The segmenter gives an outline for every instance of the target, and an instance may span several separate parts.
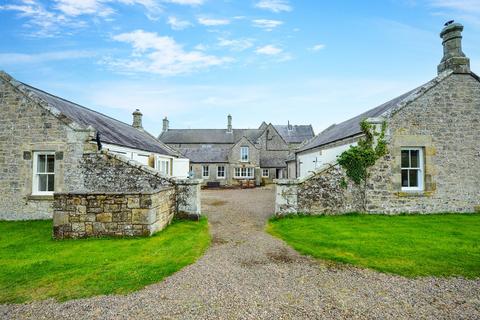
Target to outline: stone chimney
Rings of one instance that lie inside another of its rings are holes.
[[[162,132],[165,132],[169,130],[169,121],[166,116],[163,120],[163,125]]]
[[[229,114],[227,118],[228,123],[227,128],[227,133],[231,133],[233,132],[232,129],[232,116]]]
[[[469,58],[466,57],[462,50],[462,32],[464,28],[460,23],[455,23],[453,20],[446,23],[443,29],[440,34],[441,39],[442,37],[443,51],[444,55],[438,67],[438,74],[446,70],[451,70],[457,73],[470,73],[470,63]]]
[[[142,122],[142,118],[143,114],[141,113],[139,109],[137,109],[132,113],[133,117],[133,121],[132,126],[135,128],[139,129],[143,129]]]

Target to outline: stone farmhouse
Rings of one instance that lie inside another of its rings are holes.
[[[366,210],[370,212],[471,212],[480,210],[480,78],[470,70],[469,60],[462,51],[462,24],[450,23],[445,26],[440,35],[443,40],[443,58],[438,67],[438,76],[425,84],[377,107],[344,122],[333,125],[299,148],[288,161],[298,179],[277,181],[277,213],[282,214],[293,212],[318,213],[360,211],[359,189],[353,184],[346,189],[339,185],[344,175],[342,170],[336,163],[337,156],[352,145],[356,144],[363,135],[359,124],[364,119],[375,124],[387,123],[386,139],[389,153],[372,167],[366,193]]]
[[[169,129],[169,119],[164,118],[162,132],[158,138],[167,145],[178,150],[182,155],[190,160],[190,172],[194,177],[203,179],[205,184],[214,185],[237,185],[242,181],[249,180],[253,186],[273,182],[274,179],[287,177],[286,162],[288,155],[305,141],[314,137],[314,132],[311,125],[274,125],[263,122],[258,129],[233,129],[232,124],[232,116],[228,115],[227,129]]]
[[[70,237],[107,234],[112,235],[146,234],[165,226],[171,219],[174,212],[181,211],[199,213],[194,181],[181,180],[188,175],[188,160],[176,151],[161,142],[142,128],[141,114],[138,110],[133,113],[133,125],[129,125],[102,114],[20,82],[4,72],[0,72],[0,106],[2,110],[0,127],[0,219],[19,220],[54,218],[58,237]]]

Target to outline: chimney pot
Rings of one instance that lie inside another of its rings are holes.
[[[143,129],[142,122],[142,118],[143,114],[141,113],[139,109],[137,109],[132,113],[133,117],[133,121],[132,126],[135,128],[139,129]]]
[[[460,23],[455,23],[453,20],[446,23],[443,29],[440,34],[441,39],[442,37],[443,53],[443,57],[438,67],[438,74],[446,70],[451,70],[457,73],[470,73],[470,63],[469,58],[466,57],[462,50],[462,32],[464,28]]]
[[[169,121],[167,117],[166,116],[163,120],[163,125],[162,132],[165,132],[169,130]]]
[[[227,118],[228,123],[227,126],[227,131],[228,133],[232,133],[233,132],[232,129],[232,116],[229,114]]]

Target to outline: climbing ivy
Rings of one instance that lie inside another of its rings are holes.
[[[386,126],[386,122],[382,122],[381,131],[377,132],[374,126],[365,120],[363,120],[360,124],[361,129],[364,134],[364,137],[360,139],[357,145],[351,147],[338,156],[338,163],[345,169],[346,175],[349,178],[357,185],[363,185],[364,210],[366,207],[366,187],[369,176],[369,167],[373,166],[378,159],[384,156],[387,152],[385,137]],[[343,179],[341,183],[343,187],[347,187],[347,182]]]

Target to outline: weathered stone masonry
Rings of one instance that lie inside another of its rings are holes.
[[[74,238],[96,236],[134,236],[149,235],[166,227],[172,220],[176,213],[181,217],[198,219],[200,212],[200,181],[194,180],[176,180],[165,177],[159,172],[118,155],[112,154],[106,151],[84,154],[80,167],[85,182],[79,190],[66,193],[55,193],[54,212],[53,217],[55,238]]]

